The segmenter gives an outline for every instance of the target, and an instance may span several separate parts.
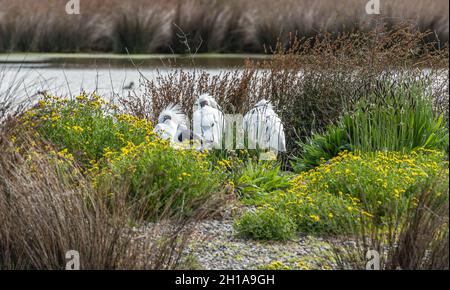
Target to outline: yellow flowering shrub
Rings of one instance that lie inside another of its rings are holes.
[[[267,265],[259,268],[261,269],[259,270],[291,270],[291,266],[290,268],[289,266],[284,264],[283,262],[279,261],[274,261]]]
[[[143,213],[147,219],[151,220],[169,211],[175,214],[188,214],[194,209],[205,204],[212,194],[219,191],[224,179],[222,168],[213,168],[207,159],[206,153],[193,150],[177,150],[171,147],[169,143],[157,137],[153,132],[153,124],[148,120],[125,114],[119,113],[118,108],[94,94],[82,94],[72,99],[68,99],[45,95],[36,105],[22,116],[23,125],[32,127],[37,136],[54,145],[50,155],[57,159],[62,159],[80,164],[85,174],[89,175],[98,191],[109,195],[111,186],[124,189],[131,204],[142,206],[138,211]],[[227,164],[225,159],[222,163],[224,169]]]
[[[300,174],[291,180],[291,187],[286,191],[276,191],[269,195],[263,200],[258,200],[258,209],[256,213],[248,213],[241,219],[250,219],[249,214],[254,218],[269,207],[276,211],[282,213],[295,223],[297,231],[307,233],[341,234],[360,224],[365,219],[374,219],[381,228],[385,220],[391,217],[405,214],[407,207],[414,206],[417,201],[416,191],[417,187],[438,176],[445,176],[441,183],[448,183],[448,164],[443,153],[433,150],[419,149],[407,154],[391,152],[366,153],[362,154],[343,152],[326,163],[311,170]]]
[[[63,150],[67,149],[81,164],[91,167],[101,159],[106,151],[119,151],[130,142],[137,144],[144,142],[146,138],[153,138],[152,125],[150,121],[132,116],[117,113],[117,107],[104,100],[95,94],[82,94],[72,99],[62,98],[47,95],[42,97],[34,108],[27,111],[23,117],[24,124],[35,128],[40,135]]]
[[[119,187],[124,181],[129,183],[127,194],[131,200],[143,204],[143,213],[148,220],[152,220],[163,214],[179,214],[188,215],[195,209],[204,205],[214,194],[220,192],[224,177],[221,170],[211,170],[211,166],[204,153],[193,150],[176,150],[166,141],[159,139],[153,141],[147,138],[147,140],[137,145],[130,142],[118,152],[105,151],[104,155],[107,160],[107,164],[97,175],[96,186],[113,186],[117,182]]]
[[[433,150],[420,149],[408,154],[403,154],[395,152],[382,152],[359,155],[355,153],[342,152],[328,163],[307,172],[302,173],[292,180],[292,186],[288,192],[289,201],[283,204],[284,209],[293,213],[301,231],[324,231],[334,233],[338,233],[348,227],[350,222],[357,224],[364,218],[378,218],[381,224],[385,216],[399,216],[403,214],[410,202],[414,201],[414,190],[419,184],[423,184],[429,177],[435,176],[448,169],[448,163],[444,161],[444,154]]]

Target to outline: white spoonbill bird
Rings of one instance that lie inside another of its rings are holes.
[[[159,135],[162,139],[171,141],[172,142],[177,142],[178,135],[180,132],[180,128],[186,127],[187,119],[186,115],[182,113],[180,106],[175,104],[169,104],[160,114],[158,119],[158,123],[155,127],[153,131]]]
[[[272,105],[269,101],[263,99],[256,104],[244,117],[243,122],[244,131],[248,137],[248,144],[249,149],[255,149],[257,148],[274,150],[278,152],[282,152],[286,151],[284,127],[281,120],[275,112]]]
[[[208,94],[200,95],[195,105],[195,111],[193,115],[193,131],[196,136],[201,136],[203,143],[203,148],[209,149],[216,148],[221,148],[223,136],[225,121],[224,114],[220,111],[216,101],[215,101],[214,97]]]

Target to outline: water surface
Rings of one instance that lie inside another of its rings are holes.
[[[117,94],[127,94],[138,89],[141,75],[150,80],[158,74],[166,74],[176,69],[204,71],[211,74],[217,74],[227,71],[241,68],[246,60],[261,60],[267,56],[261,55],[219,55],[209,54],[187,57],[180,55],[124,55],[102,54],[0,54],[0,96],[11,90],[12,86],[20,96],[32,96],[40,92],[45,91],[61,96],[67,96],[77,94],[82,91],[90,92],[96,91],[103,96],[108,97],[113,92]]]

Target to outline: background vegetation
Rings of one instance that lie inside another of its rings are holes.
[[[402,80],[404,86],[412,85],[410,80],[418,80],[429,89],[419,94],[427,94],[428,101],[432,106],[431,110],[421,109],[429,113],[443,114],[443,124],[448,120],[448,70],[444,69],[448,66],[448,45],[425,41],[432,32],[420,32],[408,23],[403,23],[390,28],[385,25],[376,26],[367,31],[356,30],[348,33],[323,33],[312,38],[299,38],[292,36],[287,49],[280,42],[269,59],[261,62],[248,61],[243,68],[212,75],[202,71],[188,71],[176,69],[167,74],[160,73],[150,80],[143,78],[142,83],[145,89],[143,94],[119,97],[118,100],[124,110],[136,116],[152,120],[156,120],[160,111],[170,103],[179,103],[187,115],[191,116],[194,103],[199,94],[209,93],[215,96],[223,111],[232,114],[245,114],[258,100],[265,99],[272,101],[284,125],[286,135],[288,155],[297,155],[301,147],[298,142],[306,140],[314,132],[322,132],[331,124],[338,122],[345,112],[353,112],[360,100],[371,99],[382,105],[385,94],[390,93],[388,86],[395,85],[396,80]],[[393,102],[400,102],[401,92],[391,97]],[[413,92],[403,93],[404,98]]]
[[[408,24],[392,26],[380,24],[368,30],[320,34],[310,38],[289,37],[289,45],[280,41],[270,58],[261,62],[247,62],[243,69],[212,75],[205,72],[176,70],[149,80],[142,76],[143,94],[117,97],[108,103],[95,94],[84,94],[67,99],[44,94],[41,99],[21,103],[20,79],[1,92],[0,116],[0,269],[54,269],[63,266],[66,249],[79,249],[85,258],[83,268],[142,268],[173,269],[182,266],[181,254],[191,236],[193,224],[221,209],[227,198],[237,196],[244,213],[236,217],[235,228],[240,237],[252,239],[290,240],[303,233],[336,239],[334,268],[362,268],[366,249],[377,249],[383,256],[382,268],[448,269],[448,44],[430,40],[435,34],[430,31],[423,32]],[[214,94],[225,113],[244,113],[259,99],[271,100],[285,125],[288,147],[287,154],[272,162],[259,161],[254,154],[245,150],[225,152],[200,152],[174,149],[151,132],[156,116],[170,102],[180,103],[185,113],[191,117],[194,99],[204,92]],[[135,237],[141,226],[148,235]]]
[[[375,23],[384,23],[390,26],[403,21],[410,21],[422,31],[429,30],[434,32],[428,39],[439,39],[443,42],[448,41],[448,0],[423,1],[399,0],[381,1],[382,16],[368,16],[365,12],[366,0],[284,0],[280,1],[258,0],[241,1],[237,0],[222,1],[218,0],[139,0],[133,1],[111,0],[102,1],[98,0],[81,1],[81,15],[65,15],[65,0],[0,0],[0,51],[51,52],[81,52],[98,51],[124,53],[126,48],[133,53],[150,53],[239,52],[263,53],[267,47],[274,47],[279,39],[287,46],[289,39],[289,33],[296,33],[301,37],[315,36],[318,31],[325,30],[331,32],[369,29]],[[187,49],[186,42],[191,49]]]

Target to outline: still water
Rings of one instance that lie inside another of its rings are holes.
[[[186,57],[179,55],[132,55],[90,54],[0,54],[0,106],[5,98],[13,96],[16,102],[35,96],[39,92],[46,91],[62,97],[73,96],[83,91],[88,92],[95,91],[105,98],[111,98],[113,94],[125,96],[131,93],[141,94],[140,80],[142,80],[141,73],[147,80],[152,80],[159,74],[163,75],[180,68],[186,71],[203,71],[215,75],[228,71],[242,68],[246,60],[259,61],[268,57],[263,55],[215,55],[211,54]],[[438,88],[445,84],[448,88],[448,70],[442,70],[442,77],[433,79],[432,88]],[[427,74],[429,70],[423,70],[423,74]]]
[[[122,95],[139,91],[139,83],[142,78],[141,73],[146,79],[153,80],[158,73],[164,75],[176,69],[204,71],[213,75],[226,71],[241,68],[248,59],[256,60],[265,58],[260,55],[206,55],[190,58],[174,55],[136,55],[132,56],[100,55],[52,54],[11,54],[9,55],[0,55],[0,98],[14,91],[17,97],[26,98],[43,91],[47,91],[59,96],[71,96],[83,91],[89,92],[96,91],[104,97],[109,97],[113,93]]]

